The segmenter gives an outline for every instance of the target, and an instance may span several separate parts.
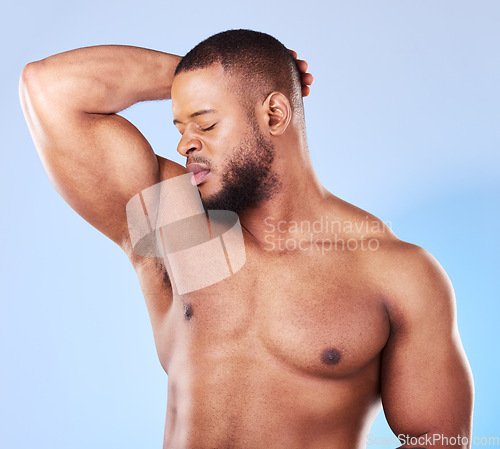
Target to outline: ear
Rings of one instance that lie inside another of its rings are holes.
[[[276,136],[281,135],[287,128],[291,120],[292,114],[291,104],[286,96],[279,92],[273,92],[268,96],[264,102],[264,112],[266,115],[266,123],[270,133]]]

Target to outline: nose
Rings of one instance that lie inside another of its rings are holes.
[[[183,156],[187,157],[193,152],[201,150],[202,144],[200,140],[192,135],[186,130],[181,139],[177,147],[177,151]]]

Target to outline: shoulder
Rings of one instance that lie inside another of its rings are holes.
[[[178,176],[188,173],[187,169],[181,165],[171,160],[165,158],[157,154],[156,153],[156,157],[158,161],[160,174],[160,180],[162,181]]]
[[[450,280],[444,269],[432,254],[419,246],[395,238],[384,241],[380,246],[379,253],[375,259],[378,266],[374,268],[384,299],[384,304],[388,312],[392,326],[427,325],[436,321],[453,326],[455,319],[455,298],[453,288]]]
[[[334,237],[338,239],[340,235],[348,249],[354,249],[357,270],[361,270],[366,281],[383,301],[392,323],[402,323],[409,319],[416,320],[420,317],[427,320],[431,313],[454,320],[455,302],[453,288],[445,271],[433,255],[422,247],[400,240],[387,224],[372,214],[340,200],[337,207],[337,213],[341,218],[342,232]]]

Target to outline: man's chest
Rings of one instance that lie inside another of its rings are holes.
[[[296,258],[286,255],[276,258],[249,257],[244,268],[229,278],[215,285],[188,294],[174,296],[166,324],[169,344],[164,348],[161,355],[165,360],[164,366],[168,367],[170,359],[177,354],[196,353],[203,358],[246,357],[251,361],[274,359],[292,370],[315,376],[336,378],[350,375],[367,365],[378,356],[387,339],[389,331],[388,319],[381,300],[373,287],[349,266],[320,263],[311,258]]]

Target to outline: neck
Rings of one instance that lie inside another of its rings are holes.
[[[280,152],[286,154],[286,158],[278,158],[273,164],[273,170],[280,180],[279,186],[275,194],[270,198],[252,207],[247,208],[239,214],[241,224],[248,234],[253,243],[259,246],[265,245],[265,238],[270,232],[271,224],[275,225],[280,222],[284,222],[308,220],[314,220],[323,209],[327,198],[332,195],[321,185],[313,168],[307,148],[298,151]]]

